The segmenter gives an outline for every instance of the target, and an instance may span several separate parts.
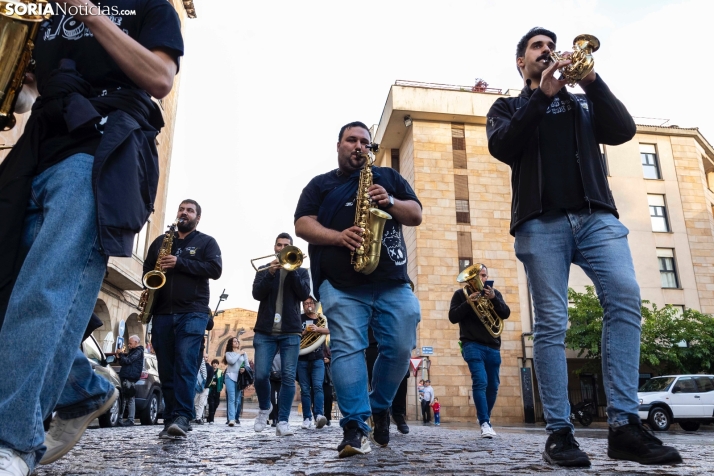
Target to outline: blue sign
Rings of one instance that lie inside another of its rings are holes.
[[[119,336],[123,336],[125,331],[125,321],[123,320],[122,319],[119,323],[118,330],[118,334]]]
[[[422,347],[422,355],[433,355],[433,347]]]

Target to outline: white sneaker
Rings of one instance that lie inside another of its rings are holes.
[[[228,424],[229,427],[231,427],[235,426],[235,420],[230,420]]]
[[[30,469],[22,458],[14,451],[8,448],[0,448],[0,474],[10,476],[30,476]]]
[[[305,419],[302,424],[301,427],[303,429],[314,429],[313,424],[311,419]]]
[[[266,423],[273,407],[271,403],[269,409],[265,410],[260,409],[254,423],[254,430],[257,432],[261,432],[265,430],[266,426]]]
[[[276,436],[289,436],[294,434],[294,433],[291,429],[288,422],[286,421],[281,421],[277,424],[276,429]]]
[[[326,416],[322,415],[317,415],[315,418],[315,426],[318,430],[319,429],[323,428],[327,422]]]
[[[119,396],[119,391],[115,389],[111,397],[106,400],[104,404],[93,412],[89,414],[72,419],[65,420],[55,416],[51,423],[49,430],[45,435],[44,443],[47,449],[40,463],[44,465],[49,464],[59,459],[72,449],[79,440],[90,423],[96,418],[107,412],[115,402]]]
[[[492,438],[496,436],[496,434],[489,422],[486,422],[481,425],[481,437],[484,438]]]

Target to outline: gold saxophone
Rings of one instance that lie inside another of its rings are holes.
[[[564,56],[559,52],[553,52],[550,56],[553,61],[564,61],[570,59],[572,63],[560,69],[562,75],[562,79],[567,79],[569,87],[573,87],[593,70],[594,66],[594,60],[591,54],[600,48],[600,42],[595,36],[587,34],[582,34],[573,39],[573,50],[572,54],[569,58]]]
[[[482,295],[477,298],[476,302],[470,300],[469,296],[474,293],[483,291],[483,284],[478,274],[484,266],[480,262],[468,267],[457,276],[457,282],[466,284],[463,290],[467,300],[475,313],[486,329],[494,338],[498,337],[502,334],[504,326],[504,322],[497,314],[490,300],[486,297]]]
[[[165,234],[156,262],[155,268],[144,275],[142,280],[145,288],[141,295],[138,307],[140,312],[139,317],[140,321],[144,324],[148,324],[152,314],[153,301],[156,290],[164,286],[166,279],[165,273],[162,271],[160,262],[163,257],[171,254],[172,247],[175,230],[180,220],[177,218],[169,228]]]
[[[20,3],[0,0],[0,130],[9,130],[13,128],[16,122],[14,111],[19,93],[22,88],[26,71],[32,64],[32,51],[34,47],[34,43],[42,22],[51,16],[42,14],[48,4],[48,0],[19,0]],[[21,16],[17,11],[18,5],[23,5],[23,9],[33,8]],[[36,13],[28,13],[32,10]],[[11,9],[7,5],[12,5]]]
[[[367,147],[371,152],[361,155],[366,158],[365,164],[360,172],[359,180],[355,204],[355,220],[354,225],[364,229],[362,244],[351,253],[351,263],[356,271],[367,275],[372,273],[377,268],[380,259],[383,231],[386,220],[392,219],[391,215],[377,208],[370,207],[372,202],[368,190],[373,184],[372,167],[375,161],[374,154],[378,149],[378,144],[373,144]]]

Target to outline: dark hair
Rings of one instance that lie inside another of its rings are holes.
[[[516,58],[525,56],[526,49],[531,38],[535,37],[533,36],[544,35],[550,37],[554,43],[557,43],[557,39],[556,34],[551,31],[541,27],[534,27],[525,34],[519,41],[517,45]],[[522,73],[519,68],[517,68],[521,76],[522,78]]]
[[[287,239],[290,241],[290,245],[293,245],[293,239],[290,234],[286,233],[288,232],[283,232],[278,235],[275,240],[275,244],[277,244],[277,241],[280,239]]]
[[[214,359],[211,361],[211,365],[215,364],[219,364],[220,363],[218,359]]]
[[[195,200],[191,199],[186,199],[182,201],[181,204],[188,203],[195,205],[197,214],[199,216],[201,216],[201,206]]]
[[[233,349],[233,340],[239,338],[238,336],[234,336],[234,337],[229,338],[227,342],[226,343],[225,353],[232,352],[233,352],[238,349]],[[222,362],[227,365],[229,365],[224,354],[224,356],[222,360]],[[240,347],[240,343],[239,341],[239,345]]]
[[[341,141],[343,137],[344,131],[350,128],[355,127],[359,127],[365,129],[369,134],[370,132],[370,140],[371,138],[371,134],[368,127],[363,123],[359,121],[354,121],[343,126],[340,130],[338,138],[338,141]]]

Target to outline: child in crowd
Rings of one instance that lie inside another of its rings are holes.
[[[440,404],[438,400],[439,399],[435,397],[432,406],[434,417],[434,421],[435,425],[440,425]]]

